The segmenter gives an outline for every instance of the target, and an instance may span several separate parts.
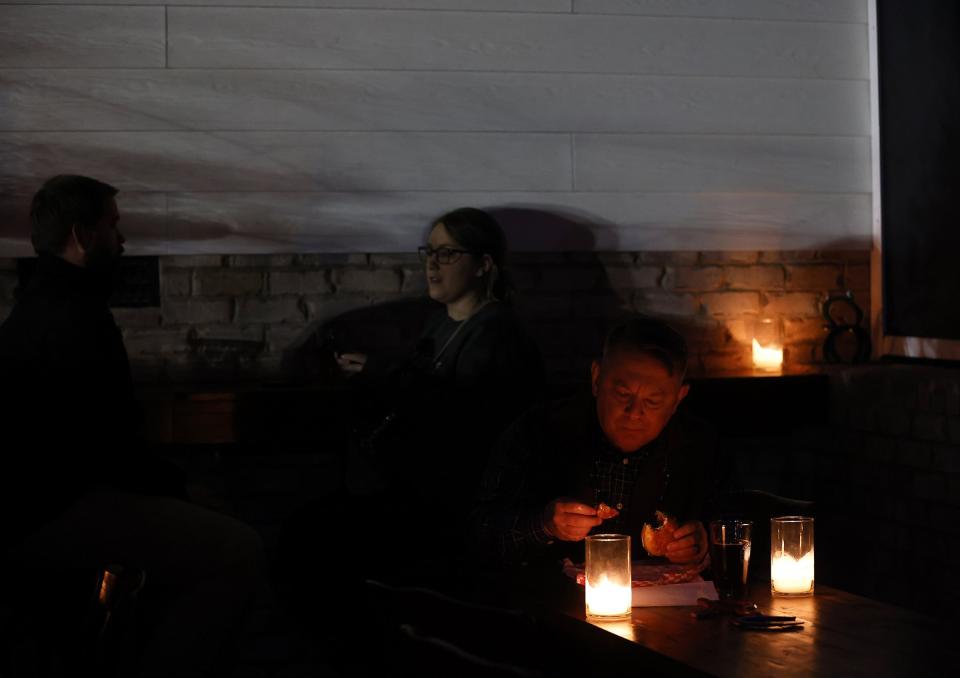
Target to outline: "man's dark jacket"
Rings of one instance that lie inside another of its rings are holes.
[[[148,470],[139,439],[140,414],[135,399],[126,349],[107,303],[112,289],[108,277],[51,256],[40,255],[35,272],[0,330],[0,382],[2,389],[0,468],[0,526],[3,544],[11,544],[65,510],[87,490],[97,486],[134,490],[145,490],[155,481],[157,469]]]

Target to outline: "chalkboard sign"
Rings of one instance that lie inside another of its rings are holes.
[[[960,340],[960,148],[960,2],[940,0],[877,0],[877,45],[879,90],[880,162],[882,229],[883,330],[888,335]]]

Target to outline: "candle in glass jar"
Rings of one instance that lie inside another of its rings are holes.
[[[585,594],[587,615],[591,616],[610,617],[630,614],[632,602],[632,591],[629,585],[618,584],[609,580],[606,574],[602,574],[596,583],[587,580]]]
[[[752,344],[752,354],[754,367],[759,370],[770,371],[778,371],[782,369],[783,363],[783,348],[775,346],[766,347],[762,345],[754,338]]]
[[[630,547],[630,536],[619,534],[594,534],[586,536],[585,551],[585,601],[587,617],[593,620],[629,619],[631,615],[632,597]]]
[[[791,594],[803,594],[812,592],[814,581],[814,552],[811,550],[798,560],[791,556],[783,553],[774,556],[771,560],[771,572],[772,588],[776,593]]]
[[[771,517],[771,593],[775,595],[790,596],[801,596],[812,595],[814,588],[814,521],[813,517],[797,516]]]

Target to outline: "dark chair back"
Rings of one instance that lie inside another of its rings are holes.
[[[541,665],[547,656],[543,635],[534,619],[523,612],[467,602],[427,588],[390,586],[377,581],[367,580],[368,603],[386,632],[388,650],[392,656],[389,666],[400,675],[496,676],[543,676]]]
[[[408,624],[403,624],[398,627],[394,645],[394,660],[391,667],[393,675],[417,677],[424,676],[455,676],[459,678],[540,678],[543,674],[538,670],[523,667],[501,662],[477,655],[448,640],[429,635],[423,631]]]

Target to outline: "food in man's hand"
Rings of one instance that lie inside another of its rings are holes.
[[[597,506],[597,516],[602,520],[607,520],[615,517],[620,514],[618,510],[602,502]]]
[[[666,554],[666,547],[673,539],[673,532],[680,527],[678,522],[675,517],[667,515],[660,511],[656,511],[656,519],[659,525],[656,529],[648,523],[644,524],[641,535],[642,545],[649,555],[654,556],[662,556]]]

